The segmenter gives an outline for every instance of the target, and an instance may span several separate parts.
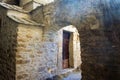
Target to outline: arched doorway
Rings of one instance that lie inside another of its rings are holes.
[[[71,25],[67,26],[66,26],[62,28],[58,31],[59,37],[58,45],[59,45],[58,60],[58,68],[59,70],[74,69],[78,67],[80,67],[81,63],[81,58],[80,54],[81,56],[80,43],[79,35],[78,31],[75,26]]]

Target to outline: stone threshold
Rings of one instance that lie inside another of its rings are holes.
[[[74,68],[66,68],[68,69],[64,69],[60,71],[59,71],[58,75],[59,75],[72,72],[76,69]]]

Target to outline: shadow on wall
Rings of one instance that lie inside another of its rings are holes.
[[[3,2],[14,5],[18,5],[19,7],[20,3],[20,0],[0,0],[0,2]]]
[[[2,21],[0,28],[0,79],[3,80],[15,80],[16,68],[16,58],[15,60],[16,56],[16,52],[17,40],[16,41],[17,37],[17,27],[18,25],[8,18],[5,17],[1,19]],[[15,24],[10,24],[13,23]]]

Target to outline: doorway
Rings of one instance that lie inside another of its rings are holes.
[[[69,68],[70,67],[69,58],[69,54],[70,54],[69,50],[69,46],[71,33],[67,31],[63,30],[63,45],[62,58],[63,61],[62,64],[63,69]]]
[[[81,64],[81,59],[80,55],[81,55],[80,45],[80,41],[79,37],[78,39],[79,35],[78,31],[76,27],[72,25],[68,25],[70,26],[66,26],[59,30],[58,33],[58,38],[57,40],[59,48],[58,51],[57,59],[58,65],[57,63],[58,69],[60,72],[64,72],[64,71],[78,68]]]

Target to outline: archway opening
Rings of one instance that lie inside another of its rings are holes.
[[[80,42],[79,35],[78,31],[76,27],[72,25],[68,25],[70,26],[66,26],[62,28],[58,31],[59,36],[58,36],[59,38],[58,42],[59,46],[58,61],[58,68],[60,71],[69,70],[67,71],[71,70],[74,70],[79,67],[80,68],[82,62],[81,61],[81,53]]]

